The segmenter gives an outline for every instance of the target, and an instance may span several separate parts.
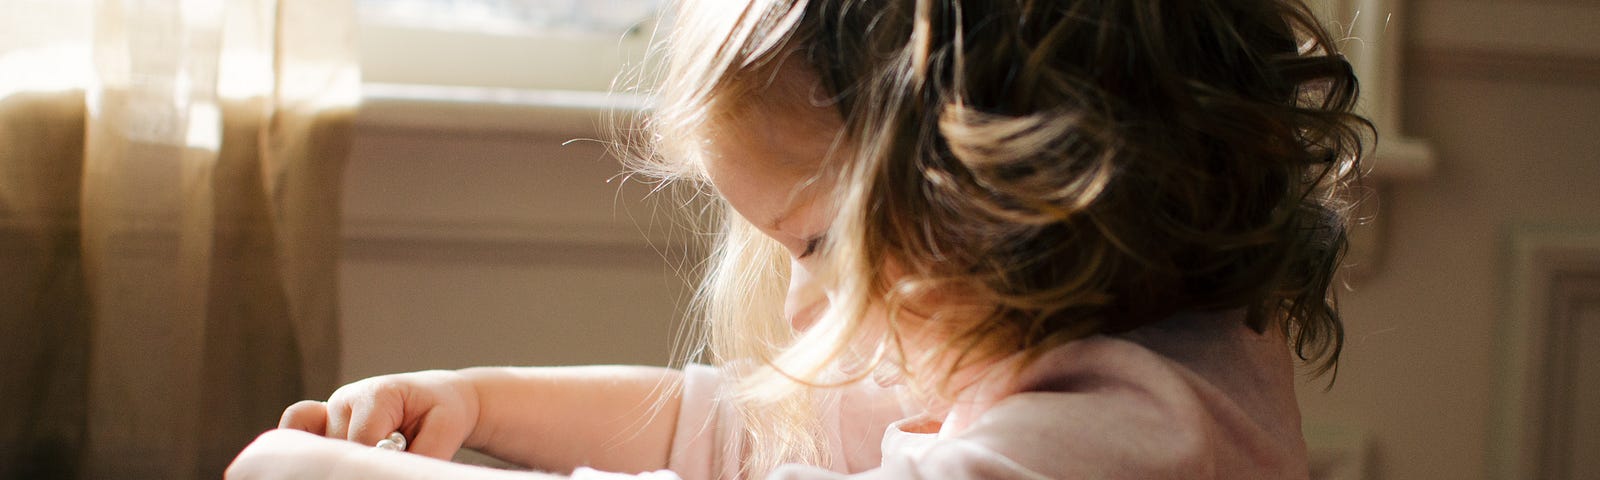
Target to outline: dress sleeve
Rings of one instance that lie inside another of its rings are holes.
[[[680,407],[669,456],[668,471],[645,473],[636,478],[698,480],[739,478],[743,449],[742,420],[728,398],[726,377],[722,370],[707,365],[689,365],[684,370]],[[879,445],[886,425],[905,416],[895,391],[873,385],[869,382],[844,388],[818,406],[824,429],[821,433],[830,454],[830,464],[816,469],[820,472],[853,472],[877,467],[880,459]],[[608,480],[637,477],[588,469],[580,469],[572,473],[573,478],[588,480]]]
[[[887,456],[878,468],[852,474],[846,474],[815,467],[798,465],[786,465],[775,470],[767,480],[916,480],[927,479],[950,480],[1005,480],[1018,479],[1037,480],[1050,478],[1031,470],[977,443],[960,439],[950,439],[937,442],[925,450],[912,454]]]
[[[573,480],[684,480],[674,472],[666,470],[662,470],[637,474],[626,474],[601,471],[586,467],[579,467],[567,477]]]
[[[723,396],[724,376],[720,370],[706,365],[691,364],[684,369],[680,406],[669,455],[668,470],[631,474],[601,471],[582,466],[569,474],[573,480],[696,480],[720,478],[734,478],[738,467],[738,458],[730,458],[730,452],[739,452],[740,419]]]
[[[738,452],[742,451],[740,443],[741,420],[723,393],[725,378],[720,369],[698,364],[685,367],[682,394],[679,413],[670,454],[668,468],[687,480],[722,478],[734,478],[739,468]]]

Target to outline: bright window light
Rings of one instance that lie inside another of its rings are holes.
[[[364,82],[373,83],[435,86],[548,90],[613,91],[638,79],[664,0],[356,0],[360,27],[358,37]]]
[[[652,17],[659,8],[662,0],[358,0],[359,15],[364,23],[490,33],[520,34],[555,31],[608,34],[634,29]]]

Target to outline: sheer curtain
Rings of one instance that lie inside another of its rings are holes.
[[[0,293],[0,458],[0,478],[217,478],[230,458],[294,400],[327,395],[339,371],[336,282],[339,189],[358,92],[350,0],[0,0]]]

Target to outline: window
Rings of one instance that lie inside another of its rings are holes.
[[[588,33],[624,32],[635,27],[660,8],[661,0],[358,0],[359,15],[367,24],[404,25],[434,29],[521,34],[557,31]]]
[[[649,41],[662,0],[356,0],[360,25],[358,39],[365,79],[368,83],[554,90],[608,90],[618,75],[638,70]]]

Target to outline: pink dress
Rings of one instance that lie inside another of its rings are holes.
[[[1097,479],[1307,479],[1307,458],[1293,386],[1294,368],[1283,336],[1249,330],[1237,312],[1225,315],[1195,315],[1178,317],[1122,334],[1086,338],[1049,351],[1014,377],[986,379],[976,387],[990,398],[963,428],[944,428],[935,433],[918,433],[940,424],[904,418],[892,391],[871,385],[852,386],[823,408],[832,464],[817,466],[790,465],[779,468],[768,478],[785,479],[1009,479],[1074,478]],[[738,418],[720,399],[723,379],[714,368],[695,366],[686,370],[685,391],[668,472],[647,474],[659,478],[732,478],[738,471]],[[574,476],[603,475],[582,468]]]

